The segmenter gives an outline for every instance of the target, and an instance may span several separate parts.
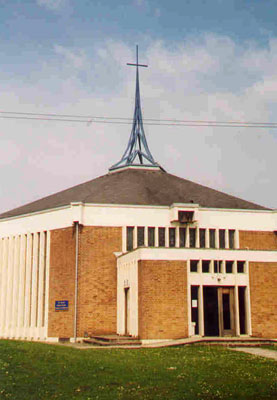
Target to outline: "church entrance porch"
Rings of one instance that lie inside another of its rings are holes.
[[[196,335],[212,337],[237,336],[248,333],[246,323],[246,287],[208,286],[191,286],[191,320],[193,329],[192,336]]]

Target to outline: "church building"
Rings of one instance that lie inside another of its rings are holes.
[[[131,135],[125,152],[119,162],[112,166],[105,175],[4,213],[0,214],[0,338],[7,338],[55,341],[68,339],[74,341],[93,335],[115,334],[136,337],[144,341],[183,338],[197,336],[217,336],[277,338],[277,212],[170,174],[155,161],[148,147],[144,132],[140,99],[138,53],[137,55],[135,108]]]

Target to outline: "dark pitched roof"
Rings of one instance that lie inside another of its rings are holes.
[[[203,207],[214,208],[241,209],[266,210],[267,208],[258,205],[198,184],[182,178],[173,175],[160,170],[134,169],[130,168],[111,173],[54,194],[12,210],[0,214],[0,219],[36,212],[70,204],[72,202],[94,203],[99,204],[144,205],[159,205],[168,206],[174,203],[188,203],[192,202],[198,204]]]

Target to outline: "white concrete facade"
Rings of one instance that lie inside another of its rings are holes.
[[[0,337],[5,338],[10,338],[44,340],[47,338],[48,312],[49,263],[50,245],[50,232],[44,231],[12,236],[10,236],[0,239],[0,317]]]

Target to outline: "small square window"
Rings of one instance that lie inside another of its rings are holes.
[[[190,260],[190,272],[198,272],[198,266],[199,260]]]
[[[233,273],[233,261],[226,261],[226,273]]]
[[[244,273],[245,271],[245,261],[238,261],[237,264],[237,272],[240,273]]]
[[[210,271],[210,261],[208,260],[202,260],[202,273],[209,273]]]

